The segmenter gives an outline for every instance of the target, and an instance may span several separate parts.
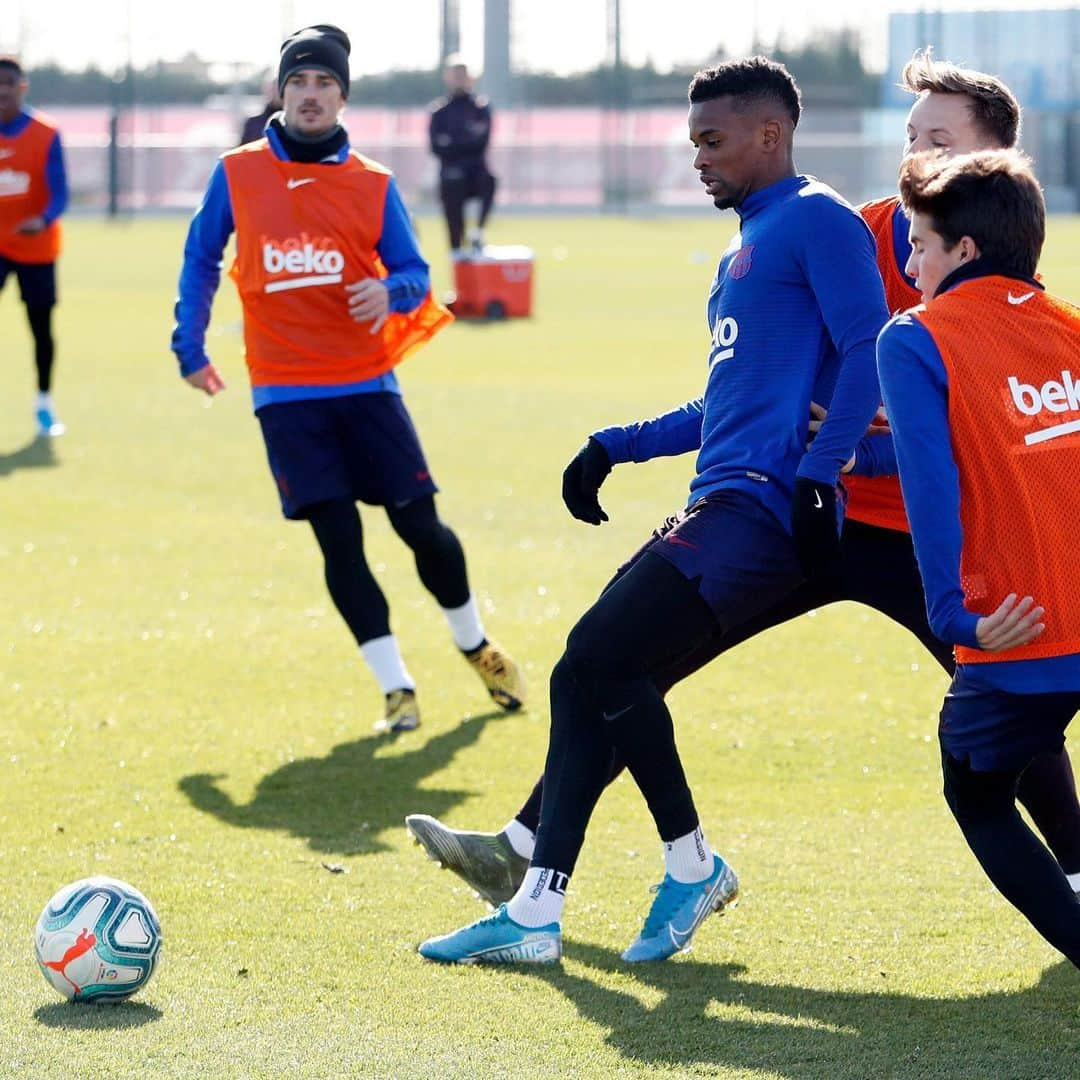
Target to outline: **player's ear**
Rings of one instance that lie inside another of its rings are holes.
[[[974,240],[969,236],[965,235],[959,240],[958,245],[960,249],[959,254],[962,262],[968,262],[978,258],[981,253]]]
[[[762,126],[761,133],[762,145],[765,150],[769,152],[773,152],[781,145],[783,138],[783,131],[781,123],[775,119],[765,120]]]

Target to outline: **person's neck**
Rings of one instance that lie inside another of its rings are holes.
[[[0,125],[7,125],[15,121],[20,116],[22,111],[21,107],[17,107],[10,111],[0,112]]]
[[[312,163],[322,161],[337,154],[348,141],[347,133],[340,123],[335,123],[332,127],[317,134],[300,133],[286,124],[283,118],[274,117],[270,121],[270,126],[273,127],[290,159],[297,162]]]

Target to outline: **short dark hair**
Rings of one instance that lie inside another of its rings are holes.
[[[987,73],[960,67],[950,62],[937,60],[933,56],[931,46],[913,56],[902,71],[900,85],[913,94],[929,93],[960,94],[968,98],[972,120],[984,135],[1002,147],[1014,147],[1018,142],[1021,119],[1021,109],[1016,97],[1003,81]]]
[[[9,54],[0,54],[0,69],[5,69],[14,71],[20,77],[24,76],[24,71],[20,62],[16,56]]]
[[[900,168],[899,191],[906,211],[927,216],[949,251],[964,236],[969,236],[979,248],[980,254],[1004,272],[1019,277],[1034,277],[1045,238],[1045,204],[1042,190],[1034,174],[1030,158],[1015,148],[979,151],[950,158],[938,152],[928,151],[906,157]]]
[[[723,62],[717,66],[697,72],[689,84],[689,100],[692,104],[731,95],[737,107],[742,108],[759,101],[771,99],[784,107],[795,127],[801,115],[801,95],[794,78],[784,65],[773,61],[761,55],[751,57]]]

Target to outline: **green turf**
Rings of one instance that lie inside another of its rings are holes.
[[[403,369],[403,385],[443,492],[441,509],[463,538],[490,631],[527,665],[534,701],[526,715],[495,717],[381,515],[366,514],[369,557],[391,598],[396,628],[419,686],[424,727],[396,741],[372,733],[379,695],[328,599],[307,527],[281,521],[245,383],[231,284],[223,287],[210,342],[231,390],[210,404],[180,383],[166,346],[184,222],[70,223],[63,263],[57,401],[71,431],[53,446],[32,441],[29,345],[13,288],[0,301],[0,551],[6,631],[0,644],[0,1068],[2,1076],[389,1077],[613,1076],[1059,1078],[1080,1075],[1080,979],[988,885],[940,800],[934,722],[946,680],[914,641],[874,613],[846,605],[820,612],[737,650],[670,696],[706,832],[744,879],[740,908],[703,926],[691,955],[642,971],[617,959],[636,931],[662,867],[652,825],[632,783],[623,780],[601,800],[566,910],[567,955],[560,971],[444,969],[420,961],[415,943],[484,913],[480,903],[409,844],[401,820],[410,811],[432,812],[461,827],[498,828],[513,813],[539,770],[546,741],[545,679],[569,628],[619,561],[684,497],[690,459],[617,469],[602,494],[613,521],[599,530],[571,521],[558,500],[560,470],[590,429],[651,413],[697,394],[705,371],[704,293],[732,226],[731,216],[674,220],[500,219],[494,240],[533,243],[538,253],[536,318],[498,326],[456,325]],[[32,962],[31,929],[41,907],[60,884],[96,872],[131,880],[156,903],[167,936],[162,969],[135,1003],[109,1010],[65,1005],[44,983]],[[1044,270],[1051,289],[1080,297],[1080,221],[1054,221]],[[422,221],[425,242],[442,268],[441,227]]]

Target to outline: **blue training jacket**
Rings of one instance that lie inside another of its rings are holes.
[[[706,305],[712,340],[704,395],[654,419],[595,432],[614,464],[698,451],[696,474],[690,486],[690,503],[723,489],[744,489],[786,528],[790,528],[790,507],[795,476],[834,484],[881,402],[874,357],[875,341],[888,316],[871,233],[865,222],[836,192],[816,179],[802,175],[786,178],[751,194],[737,210],[741,227],[721,259]],[[828,417],[810,448],[806,449],[811,399],[829,407]]]
[[[211,362],[204,345],[213,299],[219,285],[224,249],[235,227],[225,168],[219,159],[211,175],[205,195],[191,222],[184,250],[171,347],[178,360],[182,376],[191,374]],[[387,284],[391,311],[406,313],[416,309],[430,290],[429,264],[421,256],[409,215],[392,175],[386,191],[382,234],[375,248],[388,271]],[[261,386],[253,389],[254,408],[277,402],[340,396],[357,393],[378,392],[400,393],[400,386],[393,371],[369,380],[325,386]],[[273,127],[265,130],[272,152],[282,160],[289,158]],[[348,159],[348,144],[324,164],[329,168]]]

